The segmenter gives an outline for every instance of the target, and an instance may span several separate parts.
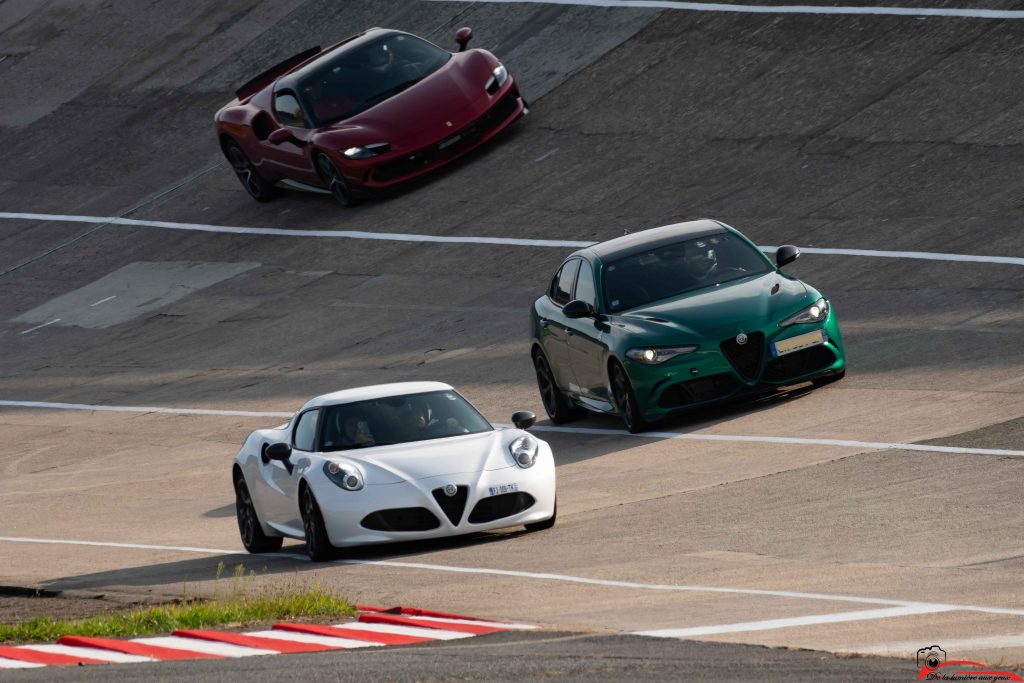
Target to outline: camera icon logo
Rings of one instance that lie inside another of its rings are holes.
[[[937,645],[933,645],[920,648],[917,652],[917,662],[918,666],[923,666],[932,669],[936,668],[946,661],[946,651]]]

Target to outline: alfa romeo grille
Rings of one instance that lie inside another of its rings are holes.
[[[741,345],[733,338],[722,341],[720,347],[723,353],[737,372],[749,382],[757,378],[764,352],[764,335],[760,332],[752,332],[747,335],[747,342]]]
[[[455,496],[449,496],[445,494],[443,488],[437,488],[432,491],[432,495],[452,524],[457,526],[461,520],[466,504],[468,497],[468,486],[458,486]]]

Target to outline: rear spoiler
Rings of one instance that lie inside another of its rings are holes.
[[[238,99],[241,100],[254,94],[275,78],[286,73],[307,60],[321,52],[321,46],[315,46],[286,59],[250,80],[237,89],[235,93]]]

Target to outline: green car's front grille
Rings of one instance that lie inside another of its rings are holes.
[[[740,376],[749,381],[755,380],[759,372],[764,351],[764,334],[760,332],[753,332],[746,335],[746,343],[740,344],[734,337],[720,342],[720,347],[723,353]]]
[[[820,345],[791,353],[772,360],[767,364],[763,379],[769,382],[781,382],[796,378],[828,367],[837,361],[835,355],[826,345]]]
[[[658,401],[660,408],[669,409],[700,403],[726,397],[738,389],[740,385],[728,372],[677,383],[663,391]]]

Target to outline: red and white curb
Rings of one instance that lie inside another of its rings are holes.
[[[293,623],[277,623],[269,630],[240,633],[204,630],[176,630],[170,636],[146,637],[127,640],[77,636],[64,636],[54,644],[37,644],[0,647],[0,668],[35,668],[51,666],[145,662],[186,659],[214,659],[413,644],[464,638],[505,631],[536,629],[537,625],[494,621],[407,607],[382,608],[357,604],[360,613],[357,621],[332,625]]]

